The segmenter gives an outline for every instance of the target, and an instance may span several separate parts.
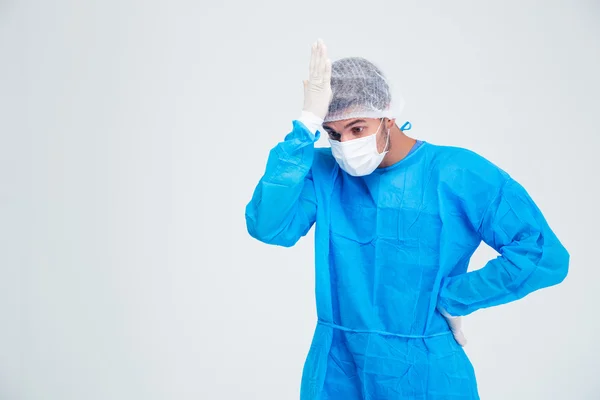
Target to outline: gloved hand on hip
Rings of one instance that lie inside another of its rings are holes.
[[[438,307],[438,310],[441,314],[446,320],[455,339],[458,344],[463,347],[466,345],[467,341],[462,330],[462,321],[461,317],[454,317],[448,314],[445,310]]]

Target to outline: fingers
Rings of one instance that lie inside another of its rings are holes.
[[[321,40],[321,54],[320,65],[321,71],[320,69],[321,77],[325,78],[324,77],[326,76],[327,60],[328,62],[327,53],[327,49],[324,43]]]
[[[457,343],[462,347],[464,347],[467,343],[466,337],[462,331],[463,330],[458,330],[460,331],[453,331],[453,335]]]
[[[318,39],[312,46],[311,53],[311,57],[309,69],[309,79],[316,79],[320,80],[326,78],[330,79],[331,73],[331,63],[327,56],[327,49],[322,39]]]
[[[313,78],[319,78],[323,75],[321,75],[322,71],[322,43],[320,39],[316,42],[315,65],[314,64],[314,68],[315,66]]]
[[[328,58],[325,64],[325,69],[324,78],[326,83],[329,84],[330,84],[331,80],[332,70],[332,62]]]
[[[313,77],[314,75],[316,58],[317,48],[317,43],[314,43],[312,46],[311,52],[311,56],[309,68],[309,79]]]
[[[449,325],[455,340],[459,345],[463,347],[466,345],[467,341],[465,336],[462,330],[462,326],[460,317],[452,317],[449,321]]]

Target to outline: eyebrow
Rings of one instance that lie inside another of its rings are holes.
[[[344,130],[354,125],[361,123],[366,123],[367,121],[363,119],[359,119],[346,124],[343,128]],[[331,131],[334,133],[338,133],[330,127],[326,125],[323,125],[324,129],[329,130],[327,131]]]
[[[345,129],[346,129],[354,125],[361,123],[366,123],[366,120],[362,119],[358,119],[345,125],[344,128]]]

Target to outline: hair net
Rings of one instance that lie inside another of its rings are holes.
[[[331,86],[333,95],[325,122],[335,121],[353,118],[396,118],[399,111],[395,109],[395,105],[400,105],[400,99],[392,99],[390,87],[386,78],[374,64],[363,58],[351,57],[333,61],[332,66]]]

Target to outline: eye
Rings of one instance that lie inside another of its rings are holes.
[[[352,133],[356,135],[363,133],[363,132],[365,128],[363,127],[353,127],[352,129]]]
[[[329,132],[328,131],[329,138],[333,140],[338,140],[340,139],[340,135],[339,133]]]

